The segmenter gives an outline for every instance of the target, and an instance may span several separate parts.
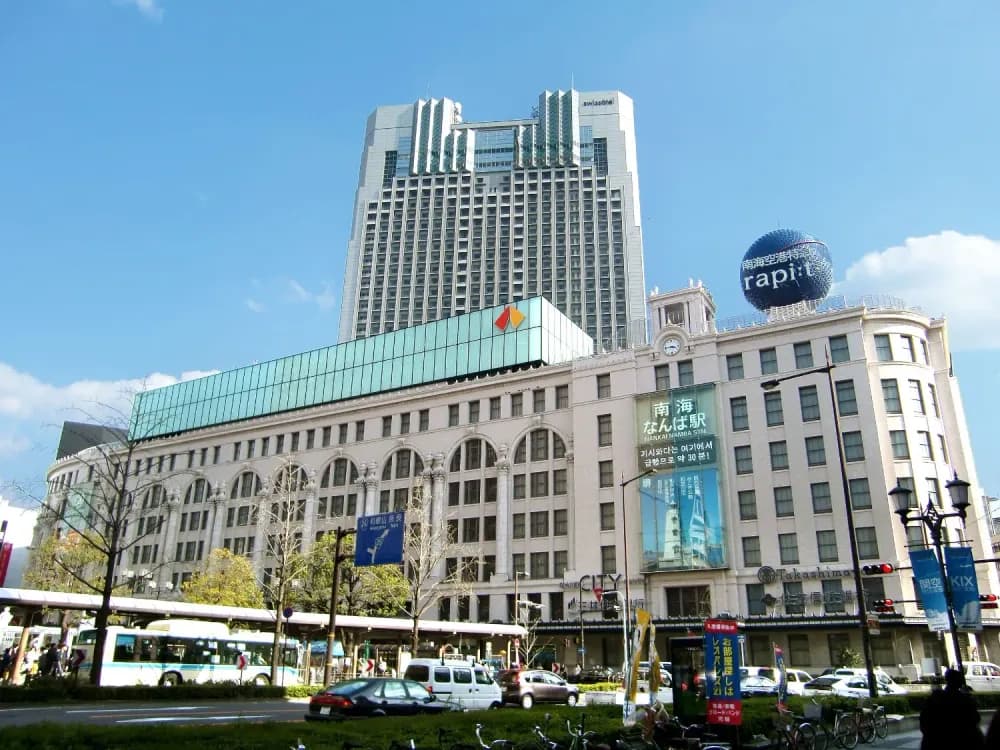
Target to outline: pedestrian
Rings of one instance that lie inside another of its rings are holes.
[[[40,664],[40,673],[44,676],[51,676],[55,677],[59,676],[61,672],[60,657],[59,647],[53,642],[49,644],[45,654],[45,658],[44,667]]]
[[[0,684],[7,684],[9,675],[8,674],[11,669],[13,662],[13,656],[11,652],[11,648],[7,646],[0,657]]]
[[[975,701],[965,685],[964,675],[960,670],[948,669],[945,674],[945,688],[932,691],[920,714],[920,727],[923,739],[920,746],[920,750],[950,750],[954,748],[974,750],[984,747],[984,738],[979,726],[980,718]]]

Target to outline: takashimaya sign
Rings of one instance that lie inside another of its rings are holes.
[[[776,569],[770,566],[761,566],[757,572],[757,577],[760,582],[766,584],[782,581],[793,581],[815,579],[828,579],[841,578],[853,576],[853,571],[849,569],[822,569],[804,570],[792,568],[780,568]]]

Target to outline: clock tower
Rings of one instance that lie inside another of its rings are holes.
[[[715,332],[716,307],[711,295],[701,282],[690,280],[688,288],[661,293],[658,288],[652,290],[647,300],[651,316],[653,340],[668,354],[679,336],[690,337]]]

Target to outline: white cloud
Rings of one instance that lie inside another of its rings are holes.
[[[844,281],[837,284],[835,291],[850,298],[866,294],[891,294],[935,317],[944,315],[948,322],[950,341],[954,349],[985,349],[1000,348],[1000,305],[995,298],[1000,284],[1000,241],[980,235],[967,235],[947,229],[938,234],[906,239],[901,245],[866,254],[847,269]]]
[[[119,4],[133,7],[139,11],[142,15],[149,19],[157,22],[162,21],[165,12],[163,8],[158,4],[157,0],[118,0]]]
[[[332,289],[331,285],[327,282],[323,282],[319,292],[313,292],[309,290],[296,280],[290,278],[288,285],[294,301],[304,303],[316,304],[321,311],[329,311],[335,307],[337,299]]]
[[[259,302],[252,298],[248,298],[245,302],[248,309],[255,313],[260,313],[264,311],[265,307]]]
[[[4,435],[0,434],[0,457],[11,457],[25,452],[30,448],[32,444],[30,440],[24,436],[12,435]]]

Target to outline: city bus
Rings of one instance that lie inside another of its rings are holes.
[[[236,682],[250,682],[260,685],[270,684],[270,665],[274,633],[230,630],[225,624],[190,620],[169,619],[153,621],[144,628],[109,626],[102,659],[101,685],[152,685],[171,686],[183,683]],[[296,639],[283,638],[281,660],[277,678],[277,685],[300,685],[299,668],[301,649]],[[79,672],[86,674],[92,666],[97,638],[96,629],[80,630],[74,646],[85,653]]]

